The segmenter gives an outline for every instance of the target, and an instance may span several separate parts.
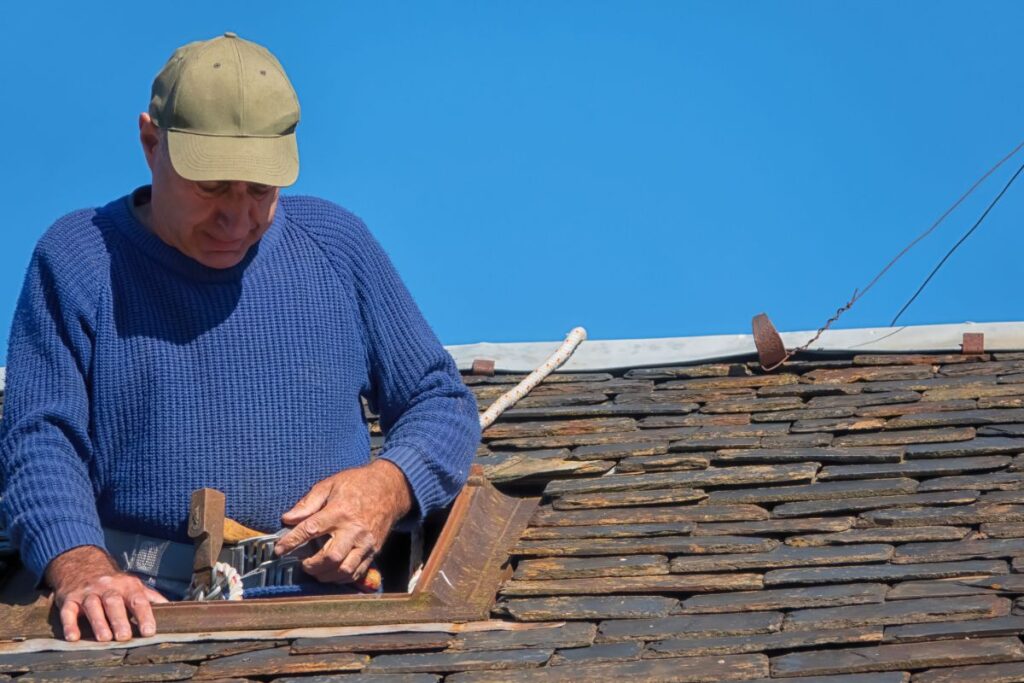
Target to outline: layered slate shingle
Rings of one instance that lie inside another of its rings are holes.
[[[808,683],[940,683],[1024,680],[1024,400],[1024,353],[983,355],[875,355],[798,359],[767,375],[752,361],[553,375],[485,432],[477,460],[500,489],[515,495],[543,495],[541,505],[512,552],[510,575],[497,594],[492,616],[513,626],[509,630],[415,631],[336,637],[157,646],[75,655],[61,664],[54,654],[0,655],[0,674],[29,682],[89,671],[95,679],[159,680],[232,678],[297,681],[330,674],[331,680],[476,683],[514,680],[763,681],[796,679]],[[519,374],[464,378],[484,407],[521,379]]]

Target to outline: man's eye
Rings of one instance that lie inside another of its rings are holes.
[[[259,186],[249,185],[249,193],[256,197],[264,197],[271,193],[273,189],[271,186]]]

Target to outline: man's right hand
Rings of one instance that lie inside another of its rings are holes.
[[[112,640],[125,641],[132,638],[132,630],[128,614],[134,616],[142,636],[152,636],[157,632],[151,604],[169,602],[156,591],[146,586],[137,578],[121,571],[105,551],[95,546],[80,546],[59,555],[46,567],[45,578],[54,591],[65,639],[69,641],[78,641],[81,637],[79,618],[84,613],[97,640],[103,642]]]

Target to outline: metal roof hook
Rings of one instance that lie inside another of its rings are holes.
[[[789,355],[777,330],[765,313],[761,313],[753,317],[752,322],[753,337],[762,369],[767,372],[771,372],[779,367],[788,359]]]

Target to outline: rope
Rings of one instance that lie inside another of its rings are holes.
[[[539,367],[532,372],[515,387],[498,398],[480,417],[481,430],[485,430],[507,409],[511,407],[527,394],[548,375],[567,361],[582,341],[586,339],[587,334],[585,329],[581,327],[575,327],[558,349]]]

